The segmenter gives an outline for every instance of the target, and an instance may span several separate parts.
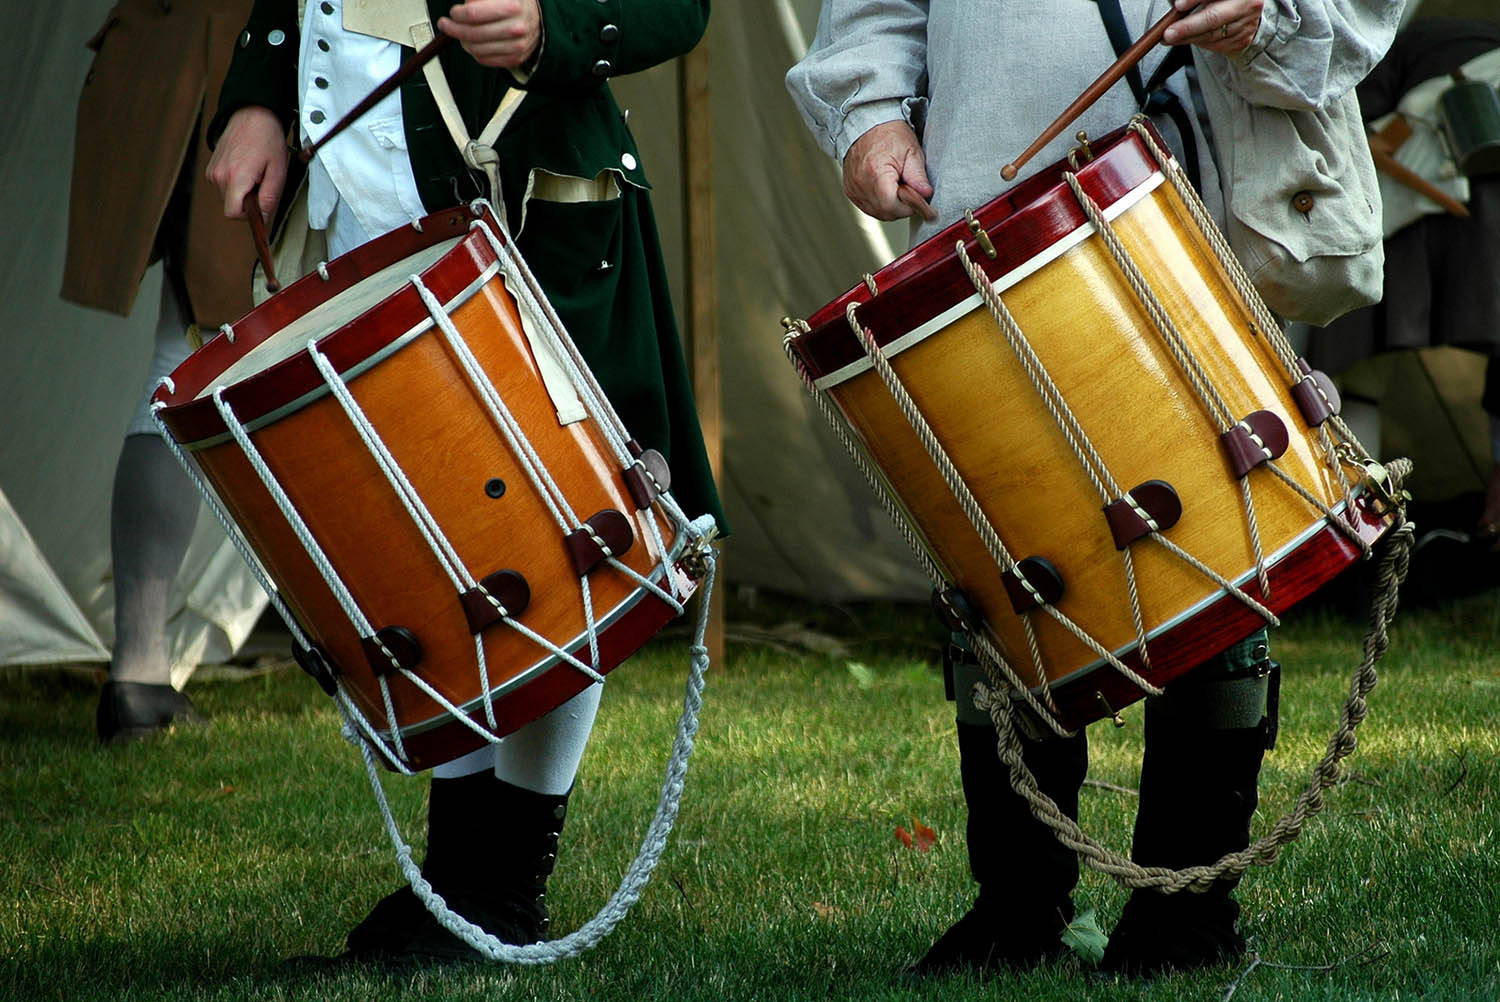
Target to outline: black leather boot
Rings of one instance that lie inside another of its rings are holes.
[[[164,730],[176,724],[202,725],[208,722],[197,710],[189,698],[169,684],[157,684],[109,681],[103,687],[96,713],[96,727],[100,743],[106,745],[138,740]]]
[[[1274,722],[1274,699],[1265,700],[1267,675],[1275,666],[1264,660],[1239,673],[1222,674],[1194,682],[1191,675],[1147,706],[1139,807],[1131,857],[1141,865],[1174,868],[1210,864],[1249,845],[1251,821],[1258,802],[1258,777]],[[1247,944],[1236,926],[1241,908],[1232,895],[1239,879],[1220,880],[1204,892],[1185,890],[1169,894],[1144,888],[1133,891],[1112,934],[1100,965],[1101,970],[1139,976],[1232,963],[1244,955]],[[1257,718],[1253,726],[1227,726]]]
[[[545,899],[546,882],[554,867],[569,795],[542,795],[505,782],[487,770],[465,777],[432,780],[427,854],[421,869],[424,877],[453,910],[506,944],[525,945],[545,939],[548,921]],[[484,960],[483,955],[443,927],[407,885],[381,900],[363,921],[349,933],[343,959],[390,964]]]
[[[968,811],[967,834],[971,872],[980,889],[972,908],[931,946],[909,973],[923,977],[963,971],[983,972],[1000,968],[1023,969],[1043,963],[1067,952],[1060,936],[1075,914],[1070,895],[1078,879],[1077,854],[1057,841],[1052,831],[1033,817],[1029,805],[1010,785],[1008,768],[997,756],[997,735],[991,724],[957,723],[962,787]],[[1049,795],[1070,818],[1077,818],[1078,796],[1087,768],[1087,740],[1082,730],[1072,739],[1050,737],[1038,743],[1023,739],[1023,757],[1043,792]]]

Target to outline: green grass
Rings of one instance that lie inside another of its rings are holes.
[[[932,660],[937,634],[920,608],[762,610],[767,624],[794,615],[847,641],[847,651],[816,654],[736,641],[711,676],[679,823],[657,873],[633,912],[594,952],[546,969],[467,968],[412,974],[354,971],[326,977],[280,971],[286,956],[338,951],[344,931],[400,879],[355,751],[343,741],[326,698],[295,669],[240,682],[198,682],[189,690],[215,724],[134,746],[100,750],[91,741],[95,687],[57,674],[7,673],[0,689],[0,999],[703,999],[1149,999],[1500,1000],[1500,658],[1500,601],[1491,593],[1436,611],[1402,612],[1346,781],[1329,793],[1327,809],[1272,867],[1251,871],[1239,892],[1259,966],[1218,969],[1143,983],[1105,979],[1074,962],[983,983],[961,977],[912,986],[899,974],[967,905],[970,893],[951,719]],[[635,852],[656,798],[687,673],[681,638],[664,637],[613,676],[578,786],[549,896],[556,935],[578,927],[604,902]],[[1286,666],[1281,743],[1264,770],[1258,832],[1292,803],[1333,728],[1363,631],[1329,614],[1307,612],[1278,633],[1275,653]],[[1140,749],[1138,708],[1125,729],[1093,728],[1093,777],[1133,788]],[[1128,847],[1134,797],[1093,785],[1084,790],[1084,826],[1113,847]],[[409,838],[421,839],[425,781],[389,777],[385,785]],[[1086,874],[1076,898],[1109,928],[1126,893],[1104,878]],[[939,842],[925,854],[902,846],[893,833],[914,818],[936,830]]]

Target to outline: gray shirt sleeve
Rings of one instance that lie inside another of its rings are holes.
[[[824,0],[816,31],[807,55],[788,72],[785,80],[795,105],[821,148],[840,162],[853,142],[869,129],[884,122],[905,120],[920,132],[927,85],[927,30],[928,0]]]
[[[1297,111],[1318,111],[1355,88],[1387,51],[1398,27],[1403,4],[1389,0],[1265,0],[1259,32],[1249,49],[1232,57],[1200,50],[1201,62],[1248,103]]]

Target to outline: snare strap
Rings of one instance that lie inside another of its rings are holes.
[[[1138,65],[1131,66],[1126,77],[1142,112],[1149,116],[1165,115],[1171,119],[1181,138],[1183,165],[1194,188],[1201,188],[1200,170],[1194,133],[1187,111],[1178,97],[1165,87],[1167,79],[1193,63],[1189,46],[1177,46],[1171,48],[1149,80],[1143,82]],[[1112,46],[1119,56],[1129,49],[1133,41],[1125,22],[1120,0],[1095,0]]]

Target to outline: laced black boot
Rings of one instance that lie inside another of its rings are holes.
[[[1021,969],[1041,964],[1066,952],[1060,936],[1075,914],[1070,894],[1078,879],[1077,854],[1057,841],[1052,831],[1033,817],[1029,804],[1010,786],[1008,770],[996,753],[997,738],[993,726],[958,723],[962,785],[969,812],[967,831],[971,872],[980,889],[972,908],[936,941],[911,971],[922,976],[966,970]],[[1077,819],[1078,794],[1087,766],[1087,739],[1081,730],[1074,738],[1024,742],[1023,757],[1043,792],[1049,794],[1067,816]]]
[[[1249,846],[1251,821],[1258,802],[1258,775],[1274,730],[1275,700],[1267,697],[1267,680],[1275,664],[1263,660],[1238,673],[1223,673],[1195,683],[1186,678],[1145,709],[1146,742],[1132,858],[1142,866],[1183,867],[1208,864]],[[1132,893],[1110,938],[1099,968],[1137,977],[1231,963],[1243,956],[1247,945],[1237,926],[1241,908],[1232,895],[1239,879],[1218,880],[1205,892],[1186,890],[1168,894],[1141,888]],[[1234,726],[1259,718],[1252,726]],[[1257,646],[1264,660],[1264,641]]]
[[[469,776],[431,781],[428,849],[422,868],[423,875],[450,908],[506,944],[525,945],[545,939],[548,921],[545,899],[546,882],[554,867],[569,795],[543,795],[506,783],[487,770]],[[381,900],[364,920],[348,934],[345,959],[389,964],[483,960],[483,955],[442,926],[407,885]]]
[[[978,667],[951,661],[959,720],[957,726],[962,789],[968,810],[967,837],[971,872],[980,889],[972,908],[931,946],[908,973],[922,977],[962,971],[984,972],[1001,968],[1025,969],[1045,962],[1066,952],[1060,936],[1075,914],[1070,895],[1078,879],[1077,854],[1057,841],[1051,829],[1034,818],[1029,805],[1011,786],[1008,767],[997,756],[997,735],[988,715],[971,705],[972,683],[980,678]],[[1022,738],[1023,758],[1041,788],[1070,818],[1077,818],[1078,796],[1087,768],[1087,740],[1082,730],[1072,739],[1051,737],[1035,742]]]

